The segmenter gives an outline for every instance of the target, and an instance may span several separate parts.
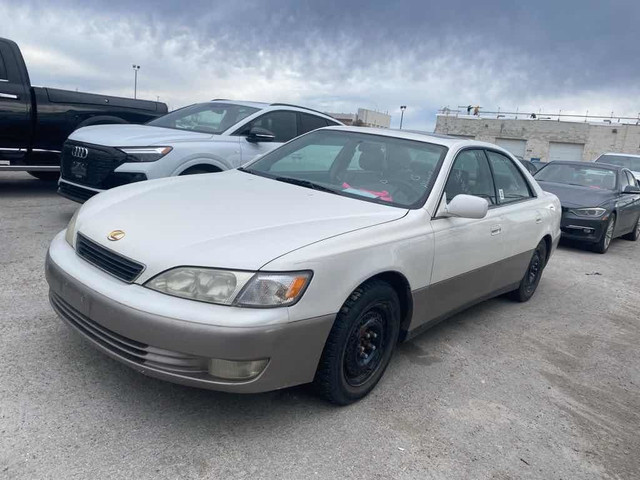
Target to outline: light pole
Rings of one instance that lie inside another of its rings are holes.
[[[401,118],[400,125],[400,129],[402,129],[403,121],[404,110],[407,108],[406,105],[402,105],[400,106],[401,112]]]
[[[135,63],[132,67],[134,71],[134,99],[138,98],[137,97],[137,78],[138,70],[140,69],[140,65],[135,65]]]

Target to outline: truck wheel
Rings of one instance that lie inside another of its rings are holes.
[[[352,293],[339,311],[322,353],[314,381],[315,386],[319,394],[331,402],[340,405],[350,404],[366,396],[378,383],[388,365],[398,340],[400,321],[400,302],[394,289],[388,283],[378,280],[374,280],[363,285]]]
[[[27,171],[30,175],[40,180],[49,182],[58,181],[60,174],[58,171]]]

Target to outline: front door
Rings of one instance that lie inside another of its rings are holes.
[[[274,141],[270,142],[250,142],[247,140],[241,141],[242,157],[242,162],[246,163],[274,149],[297,136],[297,113],[292,111],[282,110],[278,110],[269,112],[249,122],[238,130],[235,135],[247,136],[252,127],[258,127],[263,128],[273,133],[275,137]]]
[[[30,111],[30,92],[28,84],[28,79],[24,79],[20,67],[23,63],[21,58],[19,63],[10,44],[0,40],[0,150],[7,149],[4,155],[0,153],[0,160],[6,157],[6,153],[19,148],[25,148],[29,145],[31,136]]]
[[[454,162],[447,181],[439,210],[441,213],[443,201],[449,202],[459,194],[475,195],[485,199],[490,204],[486,218],[477,219],[435,217],[431,223],[434,234],[435,250],[433,267],[430,286],[415,300],[419,303],[416,318],[417,325],[433,322],[452,312],[463,308],[491,294],[495,289],[495,278],[504,254],[503,229],[503,217],[497,205],[496,193],[487,159],[483,151],[471,149],[460,152]]]

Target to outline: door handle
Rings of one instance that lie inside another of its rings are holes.
[[[501,225],[493,225],[491,228],[491,235],[494,236],[500,234],[502,230],[501,227]]]
[[[13,94],[1,93],[0,91],[0,98],[12,99],[16,99],[17,100],[19,98],[18,95]]]
[[[538,216],[537,218],[536,216],[536,224],[538,224],[542,223],[542,217]]]

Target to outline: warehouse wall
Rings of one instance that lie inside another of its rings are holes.
[[[461,117],[442,115],[437,115],[435,133],[470,136],[478,140],[495,143],[497,138],[527,140],[525,159],[539,158],[543,161],[549,161],[549,142],[559,142],[584,144],[583,161],[592,161],[604,152],[640,154],[640,125],[611,124],[524,119],[490,119],[466,116]]]

